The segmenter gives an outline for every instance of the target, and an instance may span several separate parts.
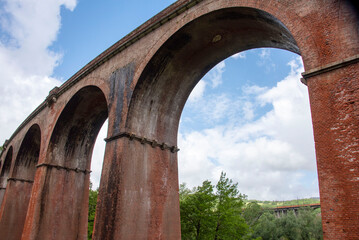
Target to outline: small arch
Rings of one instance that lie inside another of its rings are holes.
[[[58,119],[50,140],[47,157],[51,163],[74,168],[85,169],[89,169],[92,151],[97,135],[101,127],[108,116],[107,101],[102,91],[98,87],[92,86],[87,86],[78,91],[71,99],[66,106]]]
[[[61,234],[61,238],[68,239],[86,238],[87,234],[88,203],[91,159],[93,149],[98,133],[108,116],[108,107],[105,95],[100,88],[93,86],[86,86],[75,93],[66,105],[57,121],[51,136],[46,157],[46,162],[40,165],[46,169],[46,178],[42,189],[40,210],[43,214],[39,220],[36,236],[40,239],[44,239],[48,238],[46,229],[52,229],[53,234]]]
[[[36,166],[38,162],[40,150],[41,140],[41,131],[39,125],[35,124],[28,131],[23,140],[16,159],[14,169],[11,175],[12,178],[33,181],[35,176]]]

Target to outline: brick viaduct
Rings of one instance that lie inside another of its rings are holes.
[[[109,125],[95,224],[94,239],[180,239],[180,227],[177,162],[177,130],[182,109],[191,91],[202,76],[220,61],[237,52],[260,47],[271,47],[285,49],[301,55],[305,66],[302,81],[308,86],[314,132],[322,210],[324,239],[359,239],[359,29],[358,15],[349,1],[327,0],[179,0],[142,25],[89,63],[61,86],[52,90],[46,99],[19,127],[5,144],[5,150],[1,153],[0,239],[65,239],[87,239],[87,217],[90,161],[95,139],[102,124],[108,117]]]

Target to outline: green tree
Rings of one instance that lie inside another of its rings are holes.
[[[222,239],[220,240],[241,239],[248,233],[249,228],[241,214],[242,212],[242,208],[244,204],[243,200],[245,197],[245,195],[240,194],[238,188],[238,183],[232,183],[234,182],[226,177],[226,173],[222,172],[219,180],[216,186],[217,191],[216,195],[217,199],[217,203],[215,213],[216,219],[216,223],[214,240]]]
[[[238,184],[227,178],[225,173],[221,173],[220,179],[216,186],[216,193],[214,193],[214,186],[207,180],[203,182],[202,186],[195,188],[191,191],[185,187],[185,184],[181,184],[180,189],[180,204],[181,216],[182,238],[187,240],[194,239],[215,239],[220,240],[247,239],[249,231],[249,228],[242,215],[243,200],[245,196],[239,193],[238,188]]]
[[[210,181],[206,180],[201,184],[203,185],[196,188],[191,191],[185,188],[185,185],[182,185],[180,192],[180,198],[181,200],[180,205],[181,217],[182,239],[208,239],[211,234],[214,219],[213,210],[215,202],[215,196],[213,193],[213,186]]]
[[[256,202],[249,202],[245,207],[243,211],[243,216],[247,224],[251,227],[255,226],[263,212],[263,211],[260,205]]]
[[[298,220],[294,212],[295,211],[288,211],[287,214],[279,218],[275,219],[276,226],[280,229],[280,234],[282,239],[299,240],[301,239],[301,230],[298,223]]]
[[[180,202],[184,201],[192,192],[191,190],[187,188],[186,183],[181,183],[179,187],[179,194]]]
[[[89,196],[89,202],[88,221],[88,239],[91,240],[93,231],[94,223],[96,208],[98,193],[98,189],[96,190],[92,190],[92,183],[90,183]]]
[[[319,240],[323,239],[322,233],[321,220],[317,210],[314,210],[310,208],[305,208],[299,210],[297,214],[294,213],[294,211],[288,211],[288,213],[277,217],[272,213],[267,211],[262,214],[258,221],[253,227],[253,237],[260,237],[264,240],[273,240],[277,239],[284,240]]]
[[[308,207],[299,209],[297,219],[298,217],[298,226],[300,229],[301,237],[302,239],[319,240],[323,239],[322,226],[322,224],[320,214],[320,209],[312,210],[311,208]]]
[[[281,230],[276,226],[276,219],[274,215],[270,212],[264,212],[260,217],[258,220],[257,224],[253,227],[254,234],[252,235],[255,237],[260,237],[264,240],[271,240],[280,239],[281,234]]]

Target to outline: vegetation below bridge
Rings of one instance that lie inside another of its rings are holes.
[[[321,222],[320,209],[312,209],[308,207],[300,208],[296,215],[293,210],[279,216],[269,209],[283,206],[319,203],[319,199],[305,199],[286,201],[259,201],[247,200],[245,195],[240,193],[238,189],[238,184],[227,178],[225,173],[221,173],[220,179],[216,185],[207,180],[203,182],[201,186],[196,187],[191,190],[186,187],[186,184],[181,184],[179,189],[180,199],[181,225],[182,240],[282,240],[315,240],[323,239]],[[92,238],[93,227],[98,191],[90,190],[89,209],[88,240]]]

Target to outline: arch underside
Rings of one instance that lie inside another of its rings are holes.
[[[59,118],[52,134],[49,146],[49,153],[48,158],[52,164],[57,164],[63,166],[82,169],[89,169],[92,151],[97,135],[104,122],[107,118],[108,114],[106,98],[100,89],[94,86],[86,86],[73,96],[62,112]]]
[[[35,176],[36,166],[39,158],[41,139],[41,133],[39,125],[35,125],[30,128],[23,141],[17,156],[12,176],[16,178],[28,180],[33,181]]]
[[[287,28],[277,19],[264,11],[252,8],[238,7],[218,10],[200,17],[184,26],[165,42],[148,63],[140,77],[133,95],[126,124],[128,129],[140,135],[158,139],[176,146],[179,119],[185,103],[190,93],[199,80],[213,67],[222,60],[236,53],[250,49],[262,47],[268,47],[284,49],[300,54],[300,51],[293,37]]]
[[[108,116],[107,103],[106,99],[102,91],[97,86],[86,86],[78,91],[70,100],[63,110],[56,124],[53,132],[51,136],[46,162],[43,166],[46,170],[46,176],[40,199],[41,199],[41,207],[40,212],[42,212],[35,235],[40,239],[71,239],[86,238],[87,234],[88,200],[90,169],[92,153],[96,138],[101,127]],[[51,232],[46,230],[51,229]]]

